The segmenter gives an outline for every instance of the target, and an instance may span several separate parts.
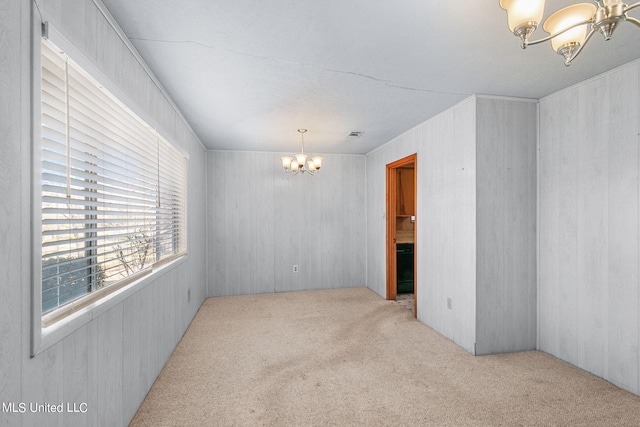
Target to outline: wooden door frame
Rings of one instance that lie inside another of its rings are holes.
[[[397,183],[397,178],[396,169],[414,163],[414,204],[416,211],[416,221],[414,225],[414,316],[417,317],[417,303],[416,250],[415,251],[417,237],[416,233],[417,215],[417,152],[411,155],[390,163],[386,165],[386,273],[387,271],[386,296],[387,300],[395,300],[397,295],[397,283],[396,234],[396,223]]]

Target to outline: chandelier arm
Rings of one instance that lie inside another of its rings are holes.
[[[636,3],[626,7],[625,12],[625,13],[633,9],[640,7],[640,2],[638,2]],[[628,17],[627,19],[629,19]]]
[[[634,24],[639,27],[640,27],[640,20],[631,17],[627,17],[626,20],[627,21]]]
[[[588,24],[593,23],[593,18],[579,22],[570,26],[559,32],[555,34],[550,35],[541,39],[530,41],[527,40],[523,41],[522,46],[524,48],[530,45],[534,45],[542,43],[550,40],[570,30],[579,26]]]
[[[584,41],[575,52],[569,59],[565,60],[565,66],[569,66],[573,60],[577,57],[586,45],[587,43],[596,31],[597,30],[593,27],[587,35]]]

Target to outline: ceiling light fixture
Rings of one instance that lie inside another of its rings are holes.
[[[640,27],[640,20],[626,15],[630,10],[640,7],[640,2],[630,5],[625,4],[620,0],[602,0],[594,1],[595,4],[587,3],[579,3],[564,8],[554,13],[546,19],[542,28],[550,35],[538,40],[530,41],[529,37],[537,28],[542,19],[545,0],[500,0],[500,6],[507,11],[509,29],[522,40],[521,48],[551,40],[553,49],[565,58],[565,65],[569,66],[582,50],[593,34],[597,31],[603,34],[605,40],[609,40],[618,24],[624,20]]]
[[[301,142],[302,148],[301,153],[295,155],[295,159],[291,157],[281,157],[282,165],[286,173],[292,172],[294,175],[300,173],[308,173],[311,175],[318,173],[322,165],[323,157],[313,157],[309,160],[307,160],[308,156],[304,152],[304,135],[307,131],[307,129],[298,129],[298,131],[301,135]]]

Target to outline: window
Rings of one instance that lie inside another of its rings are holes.
[[[47,326],[152,271],[154,267],[186,253],[186,158],[160,135],[103,87],[47,39],[41,39],[41,154],[42,313],[43,325]]]

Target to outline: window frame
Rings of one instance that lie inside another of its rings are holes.
[[[67,37],[48,22],[43,23],[38,16],[34,13],[31,49],[32,126],[31,195],[32,204],[31,249],[31,308],[32,314],[31,357],[35,356],[122,302],[127,298],[157,280],[163,275],[187,261],[189,248],[188,229],[188,184],[189,168],[185,165],[184,210],[184,252],[159,261],[144,274],[134,274],[110,286],[81,297],[83,304],[82,308],[63,315],[45,326],[42,310],[42,162],[41,149],[42,139],[41,77],[42,56],[41,41],[44,36],[63,51],[90,76],[97,81],[131,111],[151,126],[155,125],[157,130],[184,158],[188,166],[189,155],[166,136],[167,132],[160,131],[161,127],[143,111],[122,91],[68,41]],[[61,307],[48,314],[59,312]]]

